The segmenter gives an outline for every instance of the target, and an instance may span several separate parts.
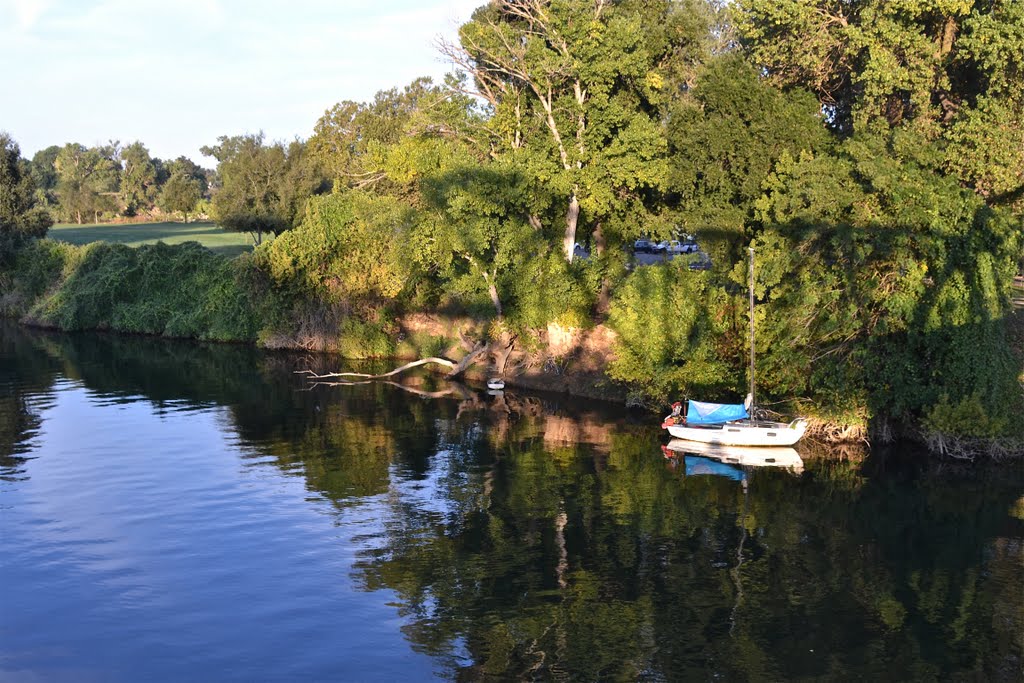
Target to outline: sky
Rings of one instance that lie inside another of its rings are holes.
[[[4,83],[0,100],[0,127],[14,138],[26,158],[43,148],[75,141],[90,147],[118,139],[123,145],[140,139],[154,156],[167,159],[184,155],[205,166],[215,162],[198,151],[201,146],[216,143],[217,136],[264,132],[268,140],[308,139],[322,114],[340,100],[368,101],[380,90],[404,86],[420,75],[440,78],[452,68],[435,47],[439,37],[454,41],[458,28],[484,0],[0,0],[0,69]]]

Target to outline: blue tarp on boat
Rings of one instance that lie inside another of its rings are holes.
[[[718,424],[749,417],[748,413],[743,404],[725,404],[709,403],[689,400],[686,421],[687,426]]]

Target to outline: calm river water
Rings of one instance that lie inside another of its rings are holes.
[[[306,389],[293,371],[310,360],[242,348],[96,335],[58,335],[0,326],[0,681],[136,681],[653,680],[1022,680],[1024,617],[1024,476],[1018,468],[917,467],[895,454],[826,459],[806,451],[803,470],[728,467],[695,456],[666,461],[656,418],[626,415],[579,401],[469,391],[429,399],[386,385]]]

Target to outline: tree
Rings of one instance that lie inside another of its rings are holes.
[[[147,149],[141,142],[137,141],[120,150],[119,159],[121,166],[121,177],[119,198],[126,216],[135,216],[139,211],[149,209],[153,204],[157,188],[156,183],[156,169]]]
[[[668,94],[664,91],[680,63],[695,58],[707,33],[702,4],[691,1],[680,6],[660,0],[613,3],[605,0],[560,2],[541,0],[503,0],[478,9],[471,20],[460,29],[460,45],[444,45],[444,51],[473,77],[472,94],[481,97],[491,111],[490,129],[493,154],[509,155],[532,176],[536,198],[530,224],[542,225],[542,212],[564,215],[561,239],[565,260],[572,261],[581,211],[595,233],[599,248],[603,246],[605,228],[618,227],[620,232],[640,232],[639,224],[649,198],[663,188],[665,180],[665,143],[658,110]]]
[[[177,158],[163,164],[167,177],[164,181],[169,180],[172,175],[179,174],[197,181],[199,185],[201,195],[205,196],[209,190],[210,182],[208,177],[210,172],[204,169],[185,156],[180,156]]]
[[[287,148],[280,142],[264,146],[262,132],[256,135],[220,136],[217,146],[203,146],[202,153],[217,158],[220,187],[213,196],[212,205],[214,216],[218,223],[228,230],[252,233],[256,244],[262,243],[263,232],[271,232],[276,235],[295,226],[301,221],[306,199],[323,186],[320,179],[303,166],[306,160],[301,142]]]
[[[1022,395],[1006,326],[1015,261],[1024,247],[1019,219],[1004,207],[994,209],[952,177],[937,174],[926,163],[935,150],[908,151],[881,136],[854,136],[831,155],[783,158],[766,184],[766,195],[758,204],[759,219],[767,228],[758,239],[758,350],[758,382],[771,393],[813,396],[819,407],[854,409],[883,420],[911,421],[922,418],[943,403],[943,395],[958,400],[978,394],[991,422],[991,436],[1021,424]],[[967,425],[947,421],[946,429],[954,433]]]
[[[699,232],[701,246],[718,260],[733,262],[739,257],[750,236],[749,231],[755,224],[755,204],[763,192],[763,184],[784,153],[796,158],[803,151],[816,152],[826,150],[832,141],[820,115],[820,107],[812,94],[800,89],[780,90],[758,76],[757,71],[738,54],[734,52],[713,58],[697,72],[694,85],[669,106],[667,133],[670,149],[669,200],[679,206],[679,224],[691,232]]]
[[[29,163],[20,157],[20,148],[7,132],[0,131],[0,235],[7,236],[44,237],[53,220],[43,207],[39,206],[35,192],[36,188]]]
[[[294,140],[287,146],[284,172],[280,178],[278,192],[281,213],[291,227],[297,227],[305,218],[307,203],[312,196],[326,193],[331,187],[326,179],[317,158],[309,153],[309,145],[299,140]]]
[[[81,224],[84,215],[93,214],[93,221],[98,222],[100,212],[114,209],[112,198],[116,195],[118,176],[116,164],[112,157],[113,150],[109,147],[86,148],[78,143],[69,143],[61,149],[54,162],[58,177],[57,194],[63,214]]]
[[[308,154],[325,173],[337,190],[343,188],[363,189],[372,186],[376,188],[388,178],[384,168],[387,151],[410,133],[410,123],[422,112],[444,102],[448,94],[432,84],[430,78],[418,78],[400,91],[396,88],[378,92],[371,103],[340,102],[325,113],[316,124],[314,134],[308,142]]]
[[[541,236],[526,220],[521,206],[517,206],[516,195],[521,193],[522,178],[512,169],[501,169],[499,164],[483,167],[469,163],[429,179],[427,195],[434,210],[429,212],[420,226],[423,246],[416,252],[428,268],[437,270],[455,292],[464,296],[484,291],[499,319],[505,314],[502,291],[512,288],[518,267],[533,255],[547,253],[546,245]]]
[[[179,212],[183,213],[183,221],[188,223],[188,214],[194,210],[201,196],[201,187],[199,181],[193,177],[176,171],[164,185],[158,199],[158,204],[162,211],[172,213]]]
[[[1014,0],[871,0],[855,3],[826,0],[742,0],[735,5],[735,17],[742,42],[751,58],[779,86],[803,86],[818,95],[833,128],[845,136],[874,127],[910,129],[926,141],[940,140],[937,164],[993,203],[1019,201],[1024,193],[1024,5]]]
[[[36,191],[43,205],[48,208],[56,208],[58,202],[56,191],[58,176],[56,171],[55,162],[61,148],[55,144],[37,152],[33,157],[30,163],[30,170],[36,187]]]
[[[321,196],[311,200],[305,218],[300,226],[283,234],[254,257],[278,284],[295,287],[304,295],[326,302],[343,304],[350,310],[367,313],[396,298],[405,286],[412,266],[409,251],[409,232],[413,211],[395,198],[354,191]]]

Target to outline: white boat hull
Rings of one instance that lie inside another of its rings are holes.
[[[682,455],[688,454],[697,455],[716,460],[720,462],[733,465],[755,467],[782,467],[799,473],[803,468],[803,462],[797,451],[791,447],[763,447],[729,446],[673,438],[666,446],[669,450]]]
[[[792,446],[802,438],[807,427],[806,420],[797,419],[790,423],[779,423],[758,421],[740,420],[719,425],[694,427],[683,425],[673,425],[666,427],[671,437],[697,442],[732,446],[777,447]]]

